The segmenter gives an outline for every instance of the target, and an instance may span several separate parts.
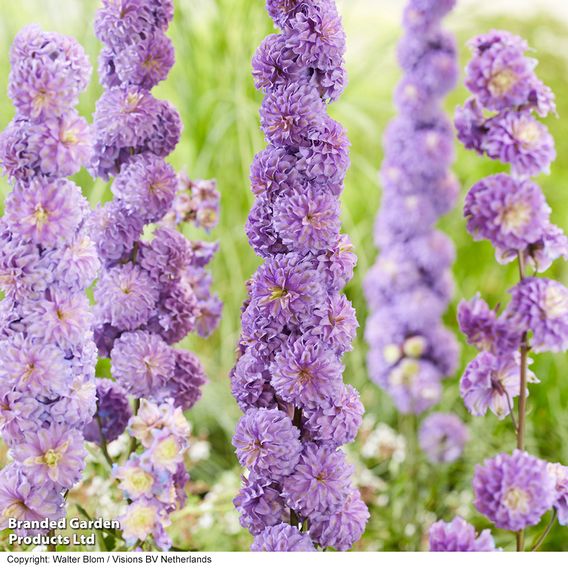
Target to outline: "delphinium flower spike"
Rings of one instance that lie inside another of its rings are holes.
[[[451,268],[454,258],[454,248],[450,239],[434,227],[438,219],[453,208],[458,192],[457,180],[449,169],[454,158],[452,125],[442,108],[443,98],[454,87],[458,75],[456,49],[452,35],[441,28],[441,20],[453,8],[454,0],[410,0],[404,12],[405,34],[399,45],[398,56],[404,75],[396,91],[395,100],[399,114],[388,127],[385,138],[385,157],[381,171],[383,201],[375,225],[375,243],[382,251],[367,276],[364,285],[370,313],[366,328],[366,338],[369,345],[368,365],[371,378],[390,395],[397,409],[404,414],[421,414],[439,402],[442,391],[442,380],[456,372],[458,350],[456,339],[441,321],[453,293]]]
[[[129,502],[123,520],[124,538],[131,544],[151,538],[159,548],[168,549],[172,543],[165,531],[171,511],[184,506],[187,475],[183,461],[190,429],[182,413],[197,402],[207,377],[196,355],[173,346],[193,331],[206,338],[219,323],[221,301],[211,294],[211,278],[205,268],[217,250],[216,244],[188,240],[177,228],[187,222],[210,231],[218,220],[219,195],[213,182],[192,182],[184,175],[178,175],[165,160],[178,143],[182,125],[177,111],[168,102],[155,99],[150,90],[167,76],[174,62],[173,45],[165,33],[173,17],[173,0],[103,0],[95,21],[96,34],[105,46],[100,56],[100,77],[105,90],[98,102],[94,119],[96,132],[95,151],[91,166],[92,174],[112,181],[113,200],[99,207],[90,220],[90,229],[104,268],[95,288],[95,338],[101,357],[110,357],[114,382],[99,380],[96,424],[90,424],[86,435],[103,446],[127,428],[133,437],[132,452],[126,463],[113,469]],[[128,409],[127,396],[136,399],[134,417]],[[142,423],[147,429],[142,438],[134,429]]]
[[[342,127],[327,115],[326,106],[340,96],[345,82],[344,60],[345,36],[334,0],[267,0],[267,10],[281,31],[265,38],[253,59],[253,74],[256,86],[266,94],[261,109],[261,124],[268,146],[255,157],[251,173],[252,190],[256,197],[246,228],[251,245],[264,262],[248,284],[249,297],[243,308],[239,359],[231,374],[232,390],[243,413],[233,440],[240,463],[246,470],[241,491],[235,500],[243,524],[255,537],[253,549],[271,551],[314,550],[316,546],[347,550],[361,537],[368,518],[367,508],[351,481],[352,469],[340,447],[354,439],[361,422],[363,408],[355,389],[342,383],[342,356],[350,348],[358,324],[352,306],[340,291],[350,279],[356,259],[347,236],[340,234],[339,200],[348,163],[348,139]]]
[[[495,248],[497,261],[503,264],[514,262],[518,264],[520,280],[510,291],[512,300],[503,310],[493,309],[478,295],[469,301],[461,301],[458,312],[459,324],[468,342],[481,352],[466,368],[461,380],[461,393],[466,407],[474,416],[484,416],[489,410],[500,419],[511,416],[516,435],[517,446],[512,454],[501,453],[476,467],[473,483],[476,508],[499,528],[516,532],[517,550],[525,550],[524,529],[538,524],[548,510],[556,507],[561,524],[565,524],[566,468],[558,464],[549,464],[525,452],[526,407],[529,383],[538,383],[537,377],[529,370],[529,352],[565,351],[568,345],[568,289],[558,282],[536,276],[550,267],[555,259],[568,257],[568,241],[562,230],[551,224],[549,207],[542,191],[530,176],[548,172],[555,155],[554,142],[548,130],[538,119],[555,111],[553,93],[535,76],[536,61],[524,55],[529,46],[523,39],[504,31],[493,31],[471,40],[472,58],[466,69],[466,85],[473,95],[456,112],[456,125],[460,142],[477,153],[510,165],[510,173],[498,173],[476,183],[466,196],[464,210],[468,230],[475,240],[488,239]],[[431,542],[432,549],[440,549],[440,530],[432,529]],[[455,538],[448,532],[444,547],[458,550]],[[527,275],[530,267],[534,272],[533,276]]]
[[[0,303],[0,428],[13,460],[0,474],[0,527],[5,528],[9,518],[24,521],[55,520],[65,515],[65,495],[81,479],[86,457],[82,429],[95,413],[95,374],[96,352],[92,330],[92,315],[86,290],[95,278],[100,267],[95,246],[85,230],[90,208],[79,187],[66,178],[86,166],[92,154],[92,140],[89,125],[75,110],[79,95],[88,86],[92,69],[82,48],[74,39],[31,26],[17,34],[10,52],[9,95],[16,108],[16,116],[0,136],[0,165],[14,187],[5,202],[5,214],[0,223],[0,285],[5,298]]]

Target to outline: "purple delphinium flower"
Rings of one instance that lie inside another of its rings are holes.
[[[485,530],[477,534],[475,528],[460,517],[456,517],[450,522],[438,521],[431,526],[429,532],[429,550],[432,552],[492,552],[497,551],[493,538],[489,530]]]
[[[28,433],[19,446],[14,449],[14,456],[17,462],[21,463],[24,472],[34,477],[41,483],[48,480],[61,487],[71,487],[79,480],[83,470],[86,453],[84,446],[84,440],[81,434],[75,430],[71,430],[61,425],[57,425],[50,428]]]
[[[264,261],[247,284],[249,296],[242,310],[242,330],[236,364],[231,373],[231,390],[244,414],[232,439],[241,465],[249,470],[235,504],[241,515],[241,524],[256,536],[252,550],[314,550],[315,537],[308,534],[306,527],[317,513],[317,539],[347,551],[361,535],[368,517],[366,506],[360,498],[346,499],[355,494],[350,479],[352,471],[338,447],[353,440],[361,423],[363,410],[357,391],[342,384],[343,354],[350,349],[358,325],[353,307],[340,291],[352,277],[356,259],[348,238],[341,234],[339,198],[349,163],[349,143],[344,128],[327,115],[327,105],[339,97],[346,82],[344,63],[345,36],[334,0],[269,0],[266,8],[282,32],[266,37],[252,60],[255,85],[266,94],[259,115],[268,146],[256,155],[251,168],[251,187],[256,199],[246,223],[246,234],[253,249]],[[302,501],[307,495],[299,495],[313,482],[314,495],[310,503]],[[316,477],[320,474],[330,482],[318,482]],[[334,538],[338,524],[344,525]]]
[[[469,363],[465,370],[460,383],[460,393],[469,412],[475,416],[484,416],[489,408],[500,420],[512,412],[514,398],[520,394],[519,374],[520,370],[520,361],[516,353],[497,355],[487,352],[482,352]]]
[[[238,423],[232,444],[236,447],[238,458],[242,466],[247,468],[257,475],[269,479],[279,480],[292,473],[298,462],[302,447],[299,439],[300,431],[292,423],[289,417],[279,410],[275,409],[253,409],[245,414]]]
[[[83,434],[86,440],[100,445],[103,439],[107,442],[111,442],[118,438],[125,430],[132,413],[126,393],[119,384],[107,379],[97,379],[97,419],[95,419],[84,427]]]
[[[560,525],[564,526],[568,526],[568,467],[557,463],[550,463],[548,466],[548,470],[555,480],[556,484],[556,499],[554,505],[558,515],[558,520]]]
[[[111,370],[116,383],[100,382],[97,418],[86,429],[89,438],[101,443],[101,429],[106,443],[123,432],[130,414],[128,395],[141,399],[137,415],[130,417],[129,434],[140,440],[145,449],[142,454],[134,454],[115,472],[130,504],[121,521],[125,540],[129,545],[152,536],[157,546],[167,550],[172,543],[165,531],[172,512],[183,507],[188,476],[183,461],[190,431],[181,411],[191,408],[199,400],[206,373],[195,355],[172,347],[193,331],[207,337],[219,323],[221,303],[211,292],[211,278],[206,269],[217,249],[217,245],[190,241],[178,230],[181,223],[190,222],[209,231],[217,222],[220,196],[214,181],[192,182],[185,176],[178,177],[166,160],[180,139],[182,122],[174,106],[155,98],[150,89],[166,78],[175,61],[173,44],[166,34],[174,9],[172,0],[104,0],[95,20],[96,36],[105,44],[98,63],[104,92],[97,104],[95,114],[95,151],[90,166],[91,174],[106,180],[113,177],[111,188],[114,200],[98,208],[87,225],[104,269],[95,289],[96,313],[95,335],[100,356],[111,358]]]
[[[159,547],[167,551],[171,546],[171,540],[165,531],[171,512],[181,508],[185,505],[186,497],[185,486],[189,478],[183,462],[185,453],[189,446],[189,438],[190,428],[180,409],[175,407],[171,400],[159,406],[142,399],[138,416],[131,417],[128,428],[130,433],[144,448],[141,453],[133,453],[125,463],[119,466],[115,464],[113,473],[130,504],[124,514],[120,519],[124,537],[127,543],[133,544],[139,539],[143,540],[152,536]]]
[[[450,123],[442,109],[443,99],[457,81],[457,55],[454,38],[442,29],[441,21],[454,5],[453,1],[408,0],[404,16],[405,35],[399,43],[398,56],[404,75],[394,97],[400,114],[389,126],[385,135],[385,158],[381,171],[381,179],[384,189],[383,201],[375,227],[375,243],[382,249],[375,264],[366,276],[364,289],[371,313],[365,334],[369,347],[368,364],[371,378],[391,396],[396,407],[402,413],[422,413],[440,400],[442,379],[455,371],[458,355],[457,342],[449,332],[440,328],[440,322],[453,294],[451,267],[455,254],[450,240],[434,228],[439,217],[452,209],[460,189],[449,169],[454,158],[453,137]],[[448,345],[444,354],[435,352],[431,345]],[[427,337],[428,329],[440,329],[437,337]]]
[[[112,188],[114,195],[120,199],[128,211],[137,212],[145,222],[155,222],[163,218],[171,208],[178,184],[176,175],[172,167],[167,164],[164,160],[150,153],[146,153],[134,157],[121,171],[114,181]]]
[[[339,446],[352,442],[355,438],[361,425],[364,409],[357,391],[350,385],[342,385],[341,393],[331,398],[328,404],[324,403],[307,409],[305,413],[306,420],[305,427],[313,440]]]
[[[311,521],[309,532],[315,542],[324,547],[332,547],[337,550],[342,551],[348,550],[352,544],[361,538],[370,515],[367,507],[361,497],[360,492],[353,487],[339,509],[333,513],[317,513],[311,516]]]
[[[419,443],[421,448],[426,454],[429,460],[433,463],[451,463],[457,460],[462,454],[465,446],[469,438],[469,433],[467,428],[457,415],[440,413],[434,413],[426,418],[421,425],[419,433]]]
[[[300,532],[297,528],[285,523],[266,527],[261,533],[256,536],[250,550],[256,552],[315,552],[316,550],[308,534]]]
[[[515,258],[516,254],[541,238],[544,229],[549,223],[550,209],[539,187],[529,180],[517,180],[505,174],[499,174],[486,178],[474,185],[466,197],[464,209],[468,230],[476,240],[488,239],[497,250],[498,258],[508,261]]]
[[[353,467],[346,463],[345,456],[341,450],[336,450],[324,445],[320,446],[312,443],[305,446],[293,474],[286,478],[283,483],[283,494],[289,507],[306,518],[315,513],[323,513],[331,511],[336,511],[346,498],[351,488],[350,479],[353,472]]]
[[[149,398],[155,390],[160,388],[174,375],[175,361],[172,348],[168,345],[157,335],[142,331],[126,332],[115,342],[111,355],[113,377],[129,392],[140,398]]]
[[[548,89],[538,79],[535,74],[536,60],[524,56],[529,46],[523,39],[508,32],[495,30],[487,34],[476,37],[470,43],[473,56],[466,70],[466,85],[484,107],[491,111],[501,111],[516,107],[536,109],[539,114],[544,115],[555,110],[553,97]]]
[[[15,464],[11,464],[3,469],[0,473],[0,527],[3,529],[7,528],[9,519],[15,519],[21,521],[43,521],[44,519],[57,520],[63,517],[65,512],[63,496],[55,487],[53,483],[49,481],[39,484],[32,477],[25,473]],[[26,531],[20,529],[16,531],[20,536],[24,536]]]
[[[302,407],[320,407],[328,400],[334,400],[338,395],[340,391],[343,367],[336,357],[334,352],[327,349],[316,340],[299,340],[286,347],[277,355],[271,368],[272,374],[271,383],[279,397],[286,402],[290,402]]]
[[[521,339],[521,333],[502,316],[498,316],[495,310],[491,310],[485,301],[477,294],[471,301],[462,300],[458,307],[458,322],[461,330],[467,338],[467,342],[481,351],[486,351],[497,355],[510,353],[518,349]]]
[[[466,367],[461,382],[461,394],[468,409],[473,415],[484,415],[489,407],[500,418],[510,414],[517,433],[517,450],[511,455],[501,454],[477,467],[474,482],[477,508],[500,528],[518,532],[538,523],[543,514],[554,504],[555,494],[546,463],[523,452],[529,382],[539,382],[530,370],[529,352],[565,351],[567,347],[568,290],[561,283],[536,277],[537,272],[547,270],[555,259],[567,256],[567,239],[562,230],[550,223],[551,210],[542,191],[529,177],[548,172],[551,163],[556,157],[554,142],[548,129],[536,119],[555,112],[554,95],[536,76],[537,61],[524,55],[529,46],[523,39],[507,32],[494,30],[471,41],[473,56],[466,70],[466,85],[473,95],[456,113],[458,136],[466,147],[490,158],[510,164],[510,174],[500,173],[477,182],[466,196],[464,212],[468,222],[468,229],[475,239],[488,239],[496,249],[496,259],[501,263],[518,262],[520,280],[510,291],[512,299],[499,316],[499,308],[492,310],[479,296],[468,302],[462,302],[458,310],[459,323],[469,342],[482,352]],[[513,400],[517,395],[519,399],[517,419]],[[522,551],[523,538],[517,538],[517,550]],[[528,268],[535,269],[534,275],[528,276]]]
[[[547,463],[519,450],[515,450],[512,455],[500,454],[488,460],[481,466],[476,466],[473,484],[476,508],[487,517],[499,528],[516,531],[538,524],[542,517],[554,504],[556,497],[556,479],[548,472]]]
[[[55,248],[59,243],[63,244],[70,241],[77,230],[82,219],[82,208],[86,206],[79,188],[70,181],[63,179],[51,179],[38,178],[27,184],[20,185],[7,197],[5,207],[5,219],[9,229],[24,238],[44,247]]]
[[[243,486],[239,494],[233,501],[236,508],[241,515],[241,525],[246,528],[254,535],[261,533],[267,527],[277,525],[283,522],[286,512],[286,505],[279,489],[270,485],[263,485],[257,482],[253,477],[249,479],[243,479]]]
[[[529,110],[522,113],[508,111],[489,120],[486,125],[486,132],[481,149],[491,158],[511,164],[512,171],[519,175],[537,175],[542,172],[548,173],[550,164],[556,157],[554,141],[546,127],[533,117]]]
[[[0,165],[15,187],[5,202],[5,214],[1,222],[0,259],[2,288],[6,296],[1,303],[2,325],[0,357],[2,406],[0,428],[14,462],[2,472],[0,506],[2,519],[12,517],[24,520],[59,519],[65,515],[65,495],[80,479],[86,462],[82,429],[95,412],[95,350],[91,328],[93,318],[86,292],[100,268],[93,244],[85,230],[90,208],[79,187],[64,177],[76,174],[92,155],[91,132],[87,123],[73,108],[90,79],[91,69],[87,56],[75,40],[31,26],[22,30],[15,38],[10,53],[11,70],[8,90],[17,111],[12,123],[0,135]],[[23,529],[16,532],[22,535],[43,532]]]
[[[41,122],[48,118],[59,117],[71,111],[78,101],[79,94],[87,88],[92,70],[87,56],[80,45],[72,38],[54,33],[44,32],[37,26],[30,26],[23,29],[14,40],[10,53],[10,62],[11,68],[8,92],[19,114],[34,121]]]
[[[114,327],[124,330],[134,330],[148,321],[155,310],[158,299],[158,291],[155,286],[155,282],[147,272],[135,264],[129,263],[114,267],[104,272],[99,280],[95,289],[95,300],[97,304],[97,314],[100,321],[108,322]]]
[[[541,278],[525,278],[511,290],[512,299],[504,313],[504,317],[513,328],[519,333],[532,331],[532,349],[537,353],[545,351],[562,352],[568,350],[568,289],[560,283],[552,280]]]

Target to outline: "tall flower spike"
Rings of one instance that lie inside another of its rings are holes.
[[[105,45],[100,57],[100,75],[105,91],[98,102],[94,118],[96,133],[95,153],[91,165],[92,173],[105,179],[115,175],[111,188],[115,198],[97,209],[88,223],[104,268],[95,288],[95,335],[100,357],[110,357],[112,374],[117,384],[100,381],[97,388],[99,399],[96,424],[90,423],[85,430],[90,440],[104,445],[129,427],[134,447],[143,446],[142,453],[133,452],[123,467],[113,469],[130,504],[123,518],[124,537],[128,543],[152,538],[159,548],[168,549],[172,544],[165,530],[172,512],[184,505],[187,476],[183,460],[190,428],[181,413],[196,404],[207,376],[197,356],[173,346],[194,331],[205,338],[217,327],[222,303],[211,292],[211,279],[206,269],[218,247],[214,244],[189,240],[177,229],[186,222],[210,231],[218,221],[219,194],[213,181],[192,182],[184,175],[177,175],[165,159],[172,152],[180,138],[181,124],[178,113],[168,102],[155,99],[149,90],[166,77],[175,60],[172,43],[165,33],[174,13],[172,0],[104,0],[94,23],[97,36]],[[125,402],[128,395],[137,399],[135,415],[131,417]],[[135,428],[147,423],[148,434],[142,437]],[[145,239],[149,227],[153,236]],[[160,420],[164,427],[154,426]]]
[[[441,320],[453,293],[451,268],[454,258],[454,248],[449,238],[434,227],[438,218],[453,208],[458,192],[457,181],[449,169],[454,157],[452,127],[442,108],[443,98],[453,87],[457,79],[457,58],[454,38],[441,28],[441,19],[452,9],[455,2],[451,0],[410,0],[404,12],[404,25],[406,32],[399,45],[398,56],[404,75],[394,97],[400,115],[391,122],[385,137],[385,157],[381,171],[383,202],[376,221],[375,242],[382,252],[363,283],[371,315],[366,328],[366,338],[369,345],[368,365],[372,379],[391,396],[397,409],[404,414],[421,414],[440,400],[442,379],[453,374],[457,368],[458,346],[454,336],[443,325]]]
[[[466,69],[466,84],[472,95],[457,111],[455,121],[459,138],[466,147],[490,158],[510,165],[510,173],[498,173],[476,183],[466,196],[464,211],[468,230],[475,240],[488,239],[495,248],[497,261],[502,264],[517,261],[521,280],[510,290],[512,300],[500,314],[478,296],[469,301],[462,301],[458,310],[458,322],[469,343],[477,347],[480,353],[466,368],[461,381],[461,393],[468,411],[475,416],[486,415],[488,408],[501,419],[510,415],[518,440],[513,454],[499,454],[476,468],[473,484],[476,508],[499,528],[516,532],[517,551],[524,551],[524,529],[539,523],[543,515],[554,506],[562,511],[563,485],[554,473],[563,470],[560,464],[551,465],[524,452],[528,385],[539,381],[530,370],[529,352],[565,351],[568,345],[568,289],[558,282],[535,276],[561,257],[568,258],[568,240],[562,230],[550,223],[550,208],[541,189],[530,177],[547,171],[555,157],[554,142],[547,129],[537,119],[555,111],[553,93],[535,76],[536,61],[525,56],[528,46],[523,39],[504,31],[492,31],[471,41],[472,58]],[[529,266],[534,269],[534,277],[527,277]]]
[[[267,9],[282,32],[266,37],[253,58],[253,74],[256,86],[266,94],[261,109],[261,125],[269,146],[255,157],[251,172],[252,191],[257,197],[245,228],[251,245],[264,262],[248,284],[249,297],[243,308],[238,361],[231,374],[232,391],[244,415],[238,425],[233,440],[240,464],[249,471],[234,503],[241,515],[241,524],[256,536],[252,549],[272,551],[314,550],[314,545],[347,551],[362,535],[369,513],[358,491],[351,484],[352,469],[339,446],[354,440],[361,423],[363,408],[355,389],[342,383],[342,356],[350,348],[358,324],[352,306],[340,291],[350,279],[356,259],[347,236],[340,234],[339,198],[348,164],[348,140],[342,127],[327,115],[326,106],[341,94],[345,81],[344,61],[345,37],[334,0],[308,0],[299,2],[267,1]]]
[[[65,494],[81,479],[86,457],[82,429],[91,420],[96,408],[95,379],[96,350],[92,330],[92,316],[86,291],[96,276],[100,266],[93,241],[87,236],[86,223],[90,209],[78,186],[66,179],[88,163],[92,153],[91,129],[74,107],[90,79],[92,69],[81,46],[72,38],[42,31],[35,25],[22,30],[15,38],[10,53],[9,95],[16,108],[16,116],[0,136],[0,166],[13,184],[13,190],[6,199],[4,216],[0,222],[0,284],[4,297],[0,304],[2,319],[0,326],[0,428],[14,462],[0,473],[0,517],[5,521],[11,517],[26,520],[58,519],[65,515]]]

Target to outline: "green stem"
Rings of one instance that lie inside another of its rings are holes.
[[[529,350],[527,332],[522,335],[520,350],[520,388],[518,414],[517,429],[517,449],[524,451],[525,447],[526,414],[527,392],[527,382],[528,352]],[[524,543],[525,537],[524,530],[519,530],[516,535],[517,551],[519,552],[524,551]],[[521,253],[518,253],[518,260],[520,282],[524,280],[526,273],[524,259]]]
[[[533,544],[531,547],[531,551],[537,551],[544,542],[547,537],[552,529],[556,521],[557,517],[557,511],[558,510],[554,509],[550,521],[544,530]]]
[[[103,427],[101,419],[98,410],[98,404],[97,406],[96,420],[98,426],[101,439],[101,449],[104,457],[106,461],[112,470],[113,466],[113,461],[108,451],[108,447],[106,438],[103,431]]]
[[[136,438],[132,437],[127,455],[127,458],[136,451],[138,445],[138,441]],[[136,399],[134,403],[133,417],[137,415],[140,407],[140,399]]]
[[[419,498],[419,450],[417,436],[417,417],[412,413],[402,417],[407,447],[406,453],[407,465],[407,470],[409,474],[410,487],[408,493],[408,500],[403,519],[404,525],[416,522]],[[417,530],[416,533],[417,543],[412,545],[412,550],[416,550],[422,536]]]
[[[302,411],[300,408],[294,407],[293,425],[296,426],[301,432],[302,422]],[[293,527],[299,528],[300,524],[299,518],[294,510],[290,508],[290,525],[295,526]]]

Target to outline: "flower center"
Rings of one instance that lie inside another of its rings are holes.
[[[503,69],[492,76],[488,86],[490,93],[494,96],[502,96],[509,92],[518,81],[518,77],[512,69]]]
[[[49,214],[47,210],[41,204],[37,204],[35,208],[34,215],[33,215],[35,222],[36,226],[41,228],[47,222],[49,218]]]
[[[312,374],[309,369],[310,368],[300,368],[298,374],[298,379],[300,383],[300,384],[304,385],[308,383],[312,380]]]
[[[429,150],[436,150],[439,144],[440,138],[437,132],[429,132],[426,136],[426,148]]]
[[[32,106],[36,112],[47,106],[50,99],[50,94],[44,89],[40,89],[37,93],[33,99]]]
[[[10,519],[8,518],[21,519],[28,510],[28,508],[23,501],[17,500],[7,506],[2,515],[5,518]]]
[[[156,518],[156,510],[150,506],[139,506],[135,511],[131,511],[128,519],[127,520],[127,524],[133,532],[145,533],[148,534],[153,530]]]
[[[510,488],[506,493],[503,500],[506,507],[511,511],[526,514],[529,510],[530,498],[529,494],[525,491],[518,488]]]
[[[59,463],[62,457],[62,453],[54,449],[48,449],[41,459],[44,464],[51,468],[56,468]]]
[[[159,68],[159,61],[151,56],[148,56],[143,63],[143,67],[147,70],[150,71],[157,71]]]
[[[316,477],[315,479],[320,483],[325,483],[327,480],[327,476],[328,478],[327,472],[323,471],[320,471]]]
[[[126,98],[123,110],[126,113],[130,113],[136,111],[139,103],[142,99],[142,94],[136,93],[129,93]]]
[[[546,289],[544,301],[544,310],[547,317],[553,319],[563,317],[568,313],[568,294],[566,290],[559,286],[552,285]]]
[[[501,222],[505,229],[509,231],[516,231],[524,227],[530,221],[531,215],[531,210],[530,206],[524,203],[513,203],[504,208],[501,214]]]
[[[403,93],[403,97],[407,99],[408,100],[415,100],[417,99],[418,91],[416,87],[413,85],[409,84],[405,86]]]
[[[29,362],[26,366],[23,374],[21,379],[24,383],[28,381],[34,373],[36,369],[36,366],[34,362]]]
[[[61,138],[61,142],[65,145],[76,145],[79,141],[76,130],[71,129],[63,131]]]
[[[153,479],[151,475],[140,468],[135,468],[128,477],[130,484],[135,491],[140,493],[144,493],[152,487],[153,483]]]
[[[386,362],[390,364],[394,364],[400,359],[402,355],[401,350],[399,346],[395,344],[390,344],[384,347],[383,356]]]
[[[410,337],[404,342],[403,349],[406,355],[413,358],[419,358],[425,353],[427,345],[426,341],[423,337],[419,336]]]
[[[408,359],[401,362],[399,366],[390,374],[390,382],[392,386],[411,386],[420,369],[420,365],[417,361],[409,360]]]
[[[179,447],[174,437],[170,436],[159,443],[156,449],[155,454],[158,463],[163,462],[170,462],[178,456],[179,452]]]
[[[514,130],[514,135],[524,148],[531,149],[537,145],[541,137],[541,131],[539,127],[535,122],[529,121],[522,121]]]
[[[263,444],[259,439],[255,439],[250,442],[246,447],[246,451],[248,455],[247,462],[247,466],[251,466],[256,460],[260,454],[263,448]]]
[[[270,300],[274,301],[275,300],[281,299],[287,296],[289,291],[285,288],[277,286],[273,286],[271,290]]]

